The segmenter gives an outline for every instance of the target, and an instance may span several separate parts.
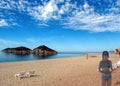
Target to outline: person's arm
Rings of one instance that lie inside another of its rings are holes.
[[[114,69],[112,67],[112,62],[110,60],[110,67],[111,71],[110,72],[114,71]]]
[[[99,67],[99,72],[102,73],[104,72],[102,71],[101,70],[101,62],[100,60]]]

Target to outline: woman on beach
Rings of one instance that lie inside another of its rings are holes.
[[[99,71],[102,75],[102,85],[100,86],[111,86],[111,83],[112,77],[111,73],[113,69],[112,68],[112,63],[109,59],[108,61],[109,55],[110,54],[106,51],[105,50],[102,54],[102,59],[99,64]]]

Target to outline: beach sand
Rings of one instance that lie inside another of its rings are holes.
[[[97,54],[88,54],[88,59],[87,61],[86,55],[79,56],[75,57],[65,58],[54,59],[42,60],[33,61],[19,62],[1,63],[0,64],[0,86],[101,86],[101,74],[97,71],[99,62],[101,59],[101,55]],[[21,71],[29,71],[32,70],[36,71],[37,76],[33,77],[29,77],[20,79],[14,77],[15,74],[20,72]],[[120,86],[120,85],[116,85],[116,82],[119,81],[120,81],[120,68],[117,68],[112,74],[112,86]],[[119,58],[117,57],[113,54],[110,55],[110,60],[112,60],[112,63],[116,63]]]

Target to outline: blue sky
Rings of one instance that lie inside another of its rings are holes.
[[[119,47],[120,47],[120,39],[119,41],[120,35],[120,0],[0,0],[0,50],[9,47],[25,46],[30,48],[32,49],[36,47],[41,45],[45,45],[58,51],[98,51],[109,50],[113,50]]]

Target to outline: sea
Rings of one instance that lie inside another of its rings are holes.
[[[17,62],[24,61],[37,60],[42,60],[51,59],[64,58],[68,58],[72,57],[79,56],[83,55],[87,53],[102,53],[100,52],[58,52],[58,54],[50,56],[44,57],[36,56],[32,54],[26,55],[17,55],[10,53],[8,53],[0,52],[0,63],[7,62]]]

